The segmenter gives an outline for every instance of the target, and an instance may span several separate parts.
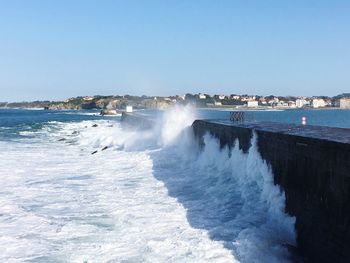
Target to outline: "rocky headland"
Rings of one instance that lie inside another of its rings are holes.
[[[5,108],[41,108],[57,110],[72,109],[99,109],[106,113],[116,110],[125,109],[127,105],[137,109],[166,109],[175,104],[185,105],[189,103],[201,108],[236,108],[268,109],[272,108],[283,109],[312,108],[350,108],[350,93],[342,94],[332,97],[323,96],[303,97],[293,97],[289,96],[285,97],[271,95],[269,96],[247,95],[238,95],[232,94],[227,96],[223,95],[217,95],[211,96],[207,94],[198,93],[200,94],[187,94],[183,96],[176,95],[167,97],[139,96],[124,95],[124,96],[115,95],[111,96],[80,96],[67,99],[63,101],[48,101],[16,102],[10,103],[4,102],[0,102],[0,107]]]

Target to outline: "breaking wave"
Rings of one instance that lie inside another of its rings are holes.
[[[119,122],[105,120],[70,123],[53,122],[45,124],[43,129],[36,134],[41,138],[40,143],[10,145],[2,142],[10,151],[0,153],[0,174],[3,185],[0,200],[2,211],[0,218],[0,249],[5,252],[0,255],[0,261],[61,262],[247,262],[292,262],[288,247],[295,246],[294,218],[285,213],[285,197],[280,188],[273,183],[273,176],[269,167],[261,158],[256,146],[256,135],[252,140],[252,145],[247,153],[243,153],[236,142],[234,146],[221,148],[217,139],[207,134],[204,138],[204,147],[200,149],[190,127],[196,116],[192,107],[177,107],[159,116],[154,129],[141,131],[122,128]]]

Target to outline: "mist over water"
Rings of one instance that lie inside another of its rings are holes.
[[[192,227],[207,229],[211,239],[222,241],[226,248],[231,250],[235,257],[242,262],[286,262],[289,256],[284,244],[295,245],[294,224],[295,220],[284,213],[285,199],[278,186],[274,186],[271,172],[261,159],[255,147],[255,141],[248,154],[243,154],[236,145],[230,153],[228,148],[219,149],[219,141],[206,135],[204,150],[198,156],[187,157],[188,149],[175,149],[158,152],[152,155],[155,168],[154,176],[165,182],[171,196],[175,197],[187,208],[187,218]],[[173,167],[178,167],[174,171]]]
[[[173,108],[159,117],[154,130],[138,131],[122,129],[119,121],[107,120],[93,120],[70,122],[44,122],[41,129],[21,131],[23,137],[20,142],[0,141],[0,146],[8,150],[0,152],[0,177],[2,188],[0,192],[0,251],[0,261],[7,262],[213,262],[290,262],[290,256],[286,245],[295,245],[294,218],[284,214],[285,198],[279,187],[273,184],[273,177],[269,168],[257,151],[254,137],[249,152],[245,154],[235,146],[230,150],[226,148],[220,149],[218,141],[207,134],[204,139],[205,146],[200,150],[189,126],[197,116],[193,108]]]

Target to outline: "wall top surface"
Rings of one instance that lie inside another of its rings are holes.
[[[305,125],[290,124],[286,123],[268,122],[234,122],[227,120],[203,120],[204,122],[213,123],[229,126],[245,128],[252,129],[258,131],[262,131],[276,133],[284,134],[302,137],[323,140],[328,141],[332,141],[340,143],[349,144],[350,146],[350,129],[323,126]]]

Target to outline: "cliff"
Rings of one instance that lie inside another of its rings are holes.
[[[172,102],[160,99],[156,100],[152,99],[133,96],[97,96],[88,98],[84,97],[78,97],[69,99],[63,102],[53,102],[48,105],[49,109],[53,109],[57,110],[62,109],[108,109],[106,110],[124,109],[128,105],[132,106],[136,109],[144,108],[161,109],[166,109],[173,104]]]

